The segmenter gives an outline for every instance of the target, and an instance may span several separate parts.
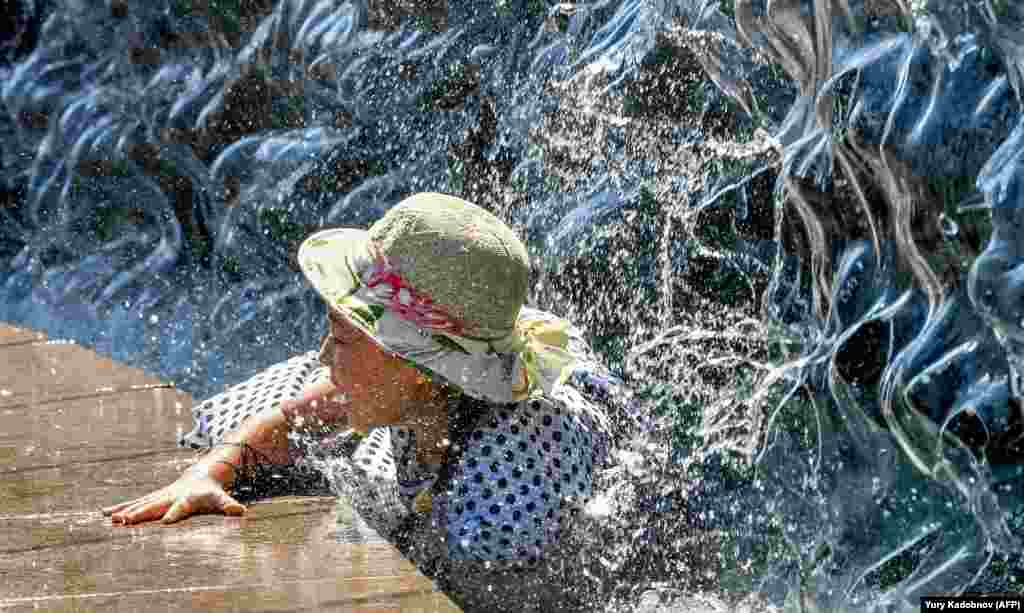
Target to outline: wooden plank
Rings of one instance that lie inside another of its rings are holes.
[[[0,409],[18,409],[56,403],[62,400],[115,395],[133,389],[168,388],[173,387],[137,369],[127,368],[71,342],[36,339],[26,342],[4,344],[5,335],[0,334],[0,351],[4,366],[0,371]]]
[[[186,588],[150,591],[125,591],[114,593],[94,593],[55,598],[34,598],[0,605],[0,609],[13,612],[46,610],[57,612],[71,612],[94,611],[136,613],[143,610],[149,613],[177,613],[181,611],[217,611],[280,612],[303,611],[359,613],[444,613],[455,610],[446,598],[430,591],[430,586],[406,577],[379,577],[350,580],[322,580],[298,582],[289,586],[291,590],[270,591],[260,586]]]
[[[10,347],[45,340],[45,334],[33,330],[0,324],[0,348]]]
[[[72,344],[47,343],[32,332],[0,327],[0,391],[0,449],[0,610],[105,611],[406,611],[447,612],[459,610],[388,543],[360,522],[346,526],[343,519],[352,515],[331,497],[291,497],[251,504],[245,517],[199,516],[172,526],[151,523],[133,527],[114,527],[98,512],[101,507],[146,493],[168,483],[193,461],[194,453],[173,446],[178,432],[191,427],[191,397],[136,370],[119,365]]]

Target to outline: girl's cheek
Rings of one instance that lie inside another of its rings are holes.
[[[346,351],[344,347],[337,343],[334,343],[334,347],[331,359],[332,368],[334,371],[343,375],[346,371],[350,370],[349,361],[349,351]]]

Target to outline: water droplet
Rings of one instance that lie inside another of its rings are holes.
[[[151,324],[155,324],[159,323],[159,318],[158,316],[154,314],[149,317],[149,323]]]
[[[959,233],[959,228],[958,224],[943,213],[939,217],[939,222],[940,228],[945,238],[949,239],[953,239],[957,237]]]

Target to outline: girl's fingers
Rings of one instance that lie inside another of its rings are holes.
[[[229,515],[240,515],[245,513],[246,508],[221,489],[211,487],[207,488],[199,487],[199,492],[189,495],[171,488],[165,488],[143,497],[104,508],[103,513],[111,517],[112,522],[127,525],[135,524],[159,519],[166,524],[174,523],[193,515],[206,512],[222,512]]]
[[[193,514],[193,510],[191,502],[189,498],[185,498],[177,501],[163,516],[162,523],[169,524],[182,520]]]
[[[151,502],[139,508],[134,508],[122,514],[124,524],[136,524],[161,518],[166,513],[169,503],[160,500],[159,502]]]
[[[133,506],[142,504],[157,497],[162,491],[157,491],[131,500],[107,507],[102,510],[103,515],[108,516],[121,512]]]
[[[102,509],[102,514],[105,516],[109,516],[133,505],[141,499],[132,500],[113,505]]]
[[[153,495],[149,495],[103,509],[104,515],[110,516],[115,523],[124,521],[124,516],[144,506],[148,501],[152,499]]]
[[[127,506],[115,512],[111,515],[111,518],[114,523],[120,523],[124,524],[127,523],[126,517],[139,510],[143,508],[144,502],[137,500],[131,503]]]

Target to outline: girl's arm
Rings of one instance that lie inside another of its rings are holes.
[[[255,415],[243,422],[237,431],[225,436],[224,441],[202,458],[173,483],[147,495],[103,509],[103,514],[111,516],[113,522],[127,525],[160,519],[163,523],[173,523],[194,514],[209,513],[242,514],[246,509],[227,493],[243,460],[283,465],[292,463],[289,451],[288,434],[294,427],[317,426],[321,424],[328,426],[343,423],[348,416],[341,404],[330,399],[337,388],[329,381],[308,387],[298,399],[283,402],[278,406]],[[255,453],[245,454],[245,447],[251,448]]]

